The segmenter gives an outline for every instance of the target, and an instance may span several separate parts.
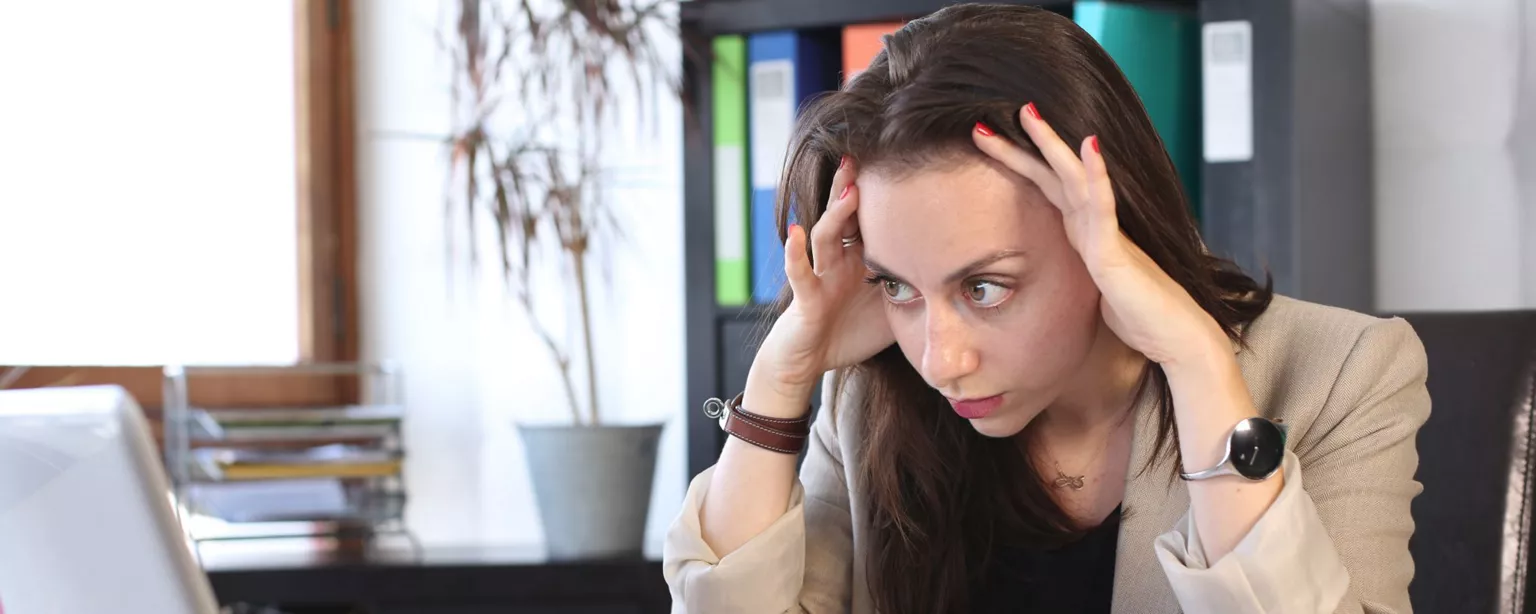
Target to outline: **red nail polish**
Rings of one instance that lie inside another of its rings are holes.
[[[844,188],[838,198],[841,200],[847,197],[851,189],[852,184],[847,184]]]
[[[1089,137],[1090,145],[1092,149],[1095,153],[1100,153],[1099,138],[1095,135]]]
[[[994,136],[995,132],[983,122],[977,122],[975,125],[975,131],[984,136]]]
[[[799,228],[799,224],[790,224],[787,234],[791,235]]]
[[[1025,107],[1026,112],[1032,117],[1038,120],[1042,119],[1041,115],[1033,102],[1029,102]]]

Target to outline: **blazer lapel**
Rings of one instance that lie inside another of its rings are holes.
[[[1188,490],[1175,473],[1176,465],[1172,455],[1163,454],[1154,459],[1158,427],[1155,394],[1147,394],[1138,402],[1123,507],[1123,516],[1118,538],[1112,608],[1115,614],[1173,613],[1182,611],[1155,554],[1154,539],[1172,529],[1189,508]]]

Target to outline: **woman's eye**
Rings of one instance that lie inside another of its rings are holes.
[[[886,279],[882,284],[884,291],[891,302],[898,303],[904,303],[915,299],[915,293],[910,287],[903,283]]]
[[[1009,297],[1010,290],[1003,286],[987,281],[977,281],[971,283],[966,290],[967,297],[974,303],[982,307],[994,307]]]

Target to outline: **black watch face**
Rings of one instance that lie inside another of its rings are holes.
[[[1271,421],[1260,418],[1251,418],[1240,423],[1234,431],[1230,440],[1230,461],[1238,473],[1250,479],[1261,479],[1273,473],[1282,463],[1284,452],[1284,436],[1280,428]]]

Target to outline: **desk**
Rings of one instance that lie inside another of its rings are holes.
[[[553,562],[546,559],[540,549],[474,547],[413,549],[407,546],[365,551],[340,549],[321,540],[291,540],[286,545],[204,542],[200,548],[204,566],[221,606],[242,603],[273,606],[294,614],[643,614],[661,614],[671,607],[659,560],[632,560]]]

